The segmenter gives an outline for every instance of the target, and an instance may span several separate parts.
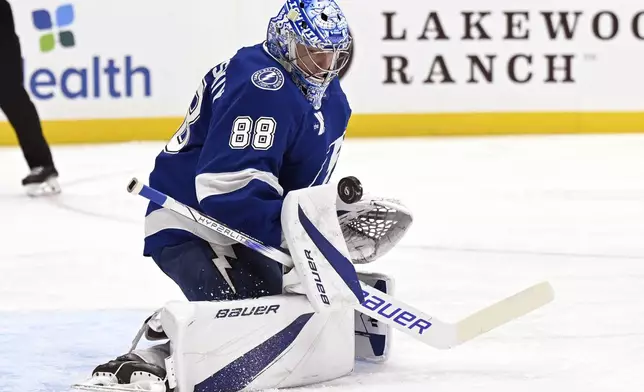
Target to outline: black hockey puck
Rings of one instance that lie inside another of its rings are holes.
[[[338,194],[340,198],[343,202],[348,204],[352,204],[358,201],[362,198],[363,194],[363,190],[362,186],[360,182],[357,178],[353,176],[349,176],[341,179],[338,184]]]

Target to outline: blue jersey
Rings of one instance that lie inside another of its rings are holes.
[[[315,110],[279,62],[267,52],[263,44],[240,49],[230,60],[216,66],[205,75],[190,105],[184,122],[156,159],[149,181],[151,186],[235,229],[250,235],[274,247],[280,246],[282,232],[280,220],[283,197],[290,191],[328,182],[337,161],[351,112],[349,105],[337,79],[328,88],[320,110]],[[146,214],[144,255],[156,255],[161,249],[200,237],[221,245],[234,243],[178,215],[150,203]]]

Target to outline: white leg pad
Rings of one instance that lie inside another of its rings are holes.
[[[387,325],[364,314],[355,310],[355,355],[357,360],[363,360],[373,362],[385,362],[389,357],[391,348],[392,330],[391,326]],[[395,284],[393,278],[384,274],[359,272],[358,277],[364,283],[381,291],[390,295],[394,295]],[[388,306],[380,310],[386,312]]]
[[[247,300],[212,302],[169,302],[161,313],[162,326],[171,341],[175,381],[179,392],[232,391],[291,387],[308,385],[335,379],[353,372],[354,363],[354,309],[345,309],[315,313],[306,297],[301,295],[280,295]]]

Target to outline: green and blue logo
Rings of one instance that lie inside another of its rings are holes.
[[[65,4],[56,8],[55,12],[51,13],[45,9],[40,9],[32,11],[32,17],[33,23],[36,29],[43,33],[39,40],[40,48],[41,52],[51,52],[56,46],[56,41],[63,47],[69,48],[75,46],[75,37],[73,33],[69,28],[73,23],[75,19],[74,8],[72,4]]]
[[[24,78],[23,83],[33,97],[39,100],[48,100],[58,98],[78,100],[110,98],[117,99],[136,97],[151,97],[152,77],[150,68],[136,63],[132,54],[123,54],[122,58],[115,58],[99,52],[87,59],[81,58],[75,53],[65,57],[74,63],[63,67],[54,67],[40,66],[32,69],[30,59],[23,59]],[[59,6],[52,12],[46,9],[37,9],[32,12],[33,25],[41,34],[39,41],[40,51],[44,53],[51,52],[58,46],[65,48],[72,48],[76,46],[75,34],[70,29],[77,19],[76,10],[72,4],[64,4]]]

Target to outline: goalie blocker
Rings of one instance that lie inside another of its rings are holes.
[[[169,337],[171,350],[165,361],[154,361],[166,370],[165,379],[151,382],[136,371],[124,384],[123,377],[105,377],[104,373],[83,384],[76,384],[77,389],[96,390],[108,381],[121,380],[120,391],[141,388],[157,391],[169,389],[180,391],[233,391],[302,386],[331,380],[351,373],[356,359],[380,362],[386,360],[390,347],[390,327],[353,309],[364,300],[360,281],[392,295],[393,280],[383,274],[357,274],[352,262],[352,253],[360,263],[378,258],[378,242],[385,238],[390,242],[397,242],[406,230],[397,230],[398,238],[385,234],[397,224],[379,222],[381,238],[376,235],[378,230],[358,221],[376,208],[368,197],[363,201],[349,205],[340,201],[334,185],[324,185],[291,192],[284,200],[282,211],[282,226],[294,266],[285,276],[283,282],[284,294],[244,300],[207,302],[171,302],[146,323],[138,335]],[[360,247],[369,247],[369,258],[346,243],[345,236],[350,233],[354,241],[361,235]],[[158,345],[150,349],[134,350],[136,341],[132,353],[143,358],[151,358],[151,350],[158,354]],[[124,371],[128,365],[113,370]],[[387,217],[380,211],[380,219]]]

